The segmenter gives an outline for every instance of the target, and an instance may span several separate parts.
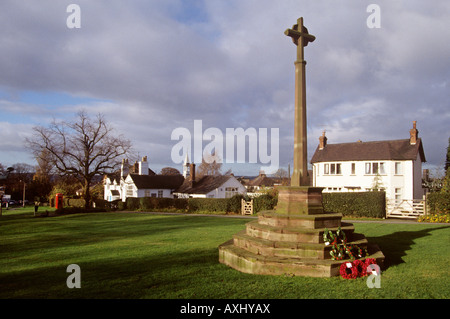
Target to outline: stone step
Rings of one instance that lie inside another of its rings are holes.
[[[339,268],[345,260],[336,261],[328,259],[287,258],[258,255],[236,246],[233,244],[233,240],[230,240],[219,246],[219,261],[224,264],[237,270],[245,273],[265,275],[291,275],[300,276],[323,277],[339,276]],[[381,267],[385,257],[376,245],[372,245],[369,250],[370,255],[365,258],[375,258]]]
[[[323,238],[324,228],[320,228],[290,227],[273,226],[269,225],[261,224],[256,220],[246,224],[246,231],[247,235],[273,241],[301,242],[302,243],[324,243]],[[354,230],[354,225],[347,223],[341,223],[341,229],[345,232],[347,237],[350,237]],[[336,231],[339,227],[330,227],[329,230]]]
[[[339,227],[341,224],[342,214],[336,213],[317,214],[311,215],[288,215],[278,214],[273,211],[263,211],[258,214],[259,223],[272,226],[285,227],[294,227],[315,228],[313,229],[322,228],[326,228]]]
[[[247,235],[245,231],[241,231],[233,236],[233,241],[235,246],[245,249],[253,253],[260,255],[280,257],[306,258],[321,259],[331,259],[330,251],[333,248],[322,243],[307,243],[283,241],[274,241],[266,239],[254,237]],[[357,245],[362,248],[366,247],[368,243],[367,239],[362,235],[360,236],[355,236],[353,240],[348,242],[348,244]]]

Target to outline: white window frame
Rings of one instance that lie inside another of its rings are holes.
[[[329,164],[324,164],[324,175],[342,175],[342,163],[327,163]]]
[[[395,169],[394,167],[395,173],[395,175],[403,175],[402,170],[403,167],[402,162],[396,162],[394,163]]]
[[[386,167],[385,162],[366,162],[365,165],[365,175],[375,175],[379,174],[382,175],[386,175]]]

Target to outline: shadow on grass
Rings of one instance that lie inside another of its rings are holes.
[[[96,261],[77,263],[81,270],[81,289],[68,289],[66,282],[71,273],[66,271],[68,265],[77,261],[70,258],[64,263],[54,266],[42,266],[32,269],[4,274],[0,274],[0,281],[2,282],[1,299],[20,299],[25,298],[29,299],[88,298],[178,298],[187,293],[193,294],[198,286],[198,291],[202,291],[201,286],[210,283],[208,277],[213,268],[217,266],[217,255],[214,249],[193,249],[183,252],[177,251],[155,254],[148,254],[138,257],[125,258],[121,257],[104,259]],[[188,292],[184,291],[188,288]]]
[[[428,236],[431,236],[433,231],[441,229],[446,229],[450,228],[450,226],[443,226],[439,227],[432,227],[416,231],[402,231],[396,232],[382,236],[378,237],[367,237],[368,243],[376,243],[380,248],[386,258],[384,264],[385,269],[400,264],[404,262],[402,257],[406,256],[406,252],[410,250],[416,239]]]
[[[95,253],[103,254],[103,250],[112,250],[118,253],[127,250],[133,251],[133,241],[137,248],[156,245],[164,245],[168,247],[176,245],[187,245],[191,240],[195,241],[198,234],[203,234],[200,240],[204,240],[208,237],[208,233],[213,232],[216,227],[224,226],[222,219],[207,217],[169,216],[132,215],[128,216],[120,215],[99,214],[95,215],[87,214],[45,218],[36,218],[30,217],[19,224],[15,224],[14,218],[9,220],[8,231],[8,236],[0,245],[0,258],[21,258],[26,259],[30,256],[41,256],[42,259],[65,258],[70,255],[77,256]],[[245,221],[239,220],[227,220],[226,226],[241,225]],[[217,244],[221,243],[220,239]]]

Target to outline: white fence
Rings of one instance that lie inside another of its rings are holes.
[[[410,218],[416,219],[421,215],[426,214],[426,199],[419,200],[413,199],[415,200],[403,200],[399,201],[393,200],[387,200],[386,213],[387,218],[391,217]]]

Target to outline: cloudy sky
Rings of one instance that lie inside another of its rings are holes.
[[[137,155],[148,156],[151,168],[158,172],[164,166],[182,167],[171,159],[171,150],[178,141],[170,138],[176,128],[185,128],[194,135],[194,120],[202,120],[202,129],[216,128],[225,134],[227,128],[279,129],[279,165],[286,169],[293,159],[294,71],[296,47],[283,32],[303,16],[305,25],[317,39],[305,48],[308,120],[308,158],[312,156],[322,131],[326,131],[329,143],[399,139],[409,138],[412,121],[416,120],[420,136],[423,140],[427,162],[425,168],[443,167],[450,134],[450,2],[446,0],[371,1],[295,0],[106,0],[86,1],[38,0],[2,0],[0,6],[0,161],[5,167],[20,162],[36,164],[23,142],[30,134],[34,125],[47,125],[54,119],[71,119],[81,108],[93,115],[101,112],[117,131],[132,141]],[[237,164],[225,163],[223,171],[230,167],[235,174],[257,175],[261,164]],[[78,4],[81,10],[81,28],[69,28],[67,6],[72,3]],[[380,7],[381,28],[369,28],[367,6],[372,3]]]

